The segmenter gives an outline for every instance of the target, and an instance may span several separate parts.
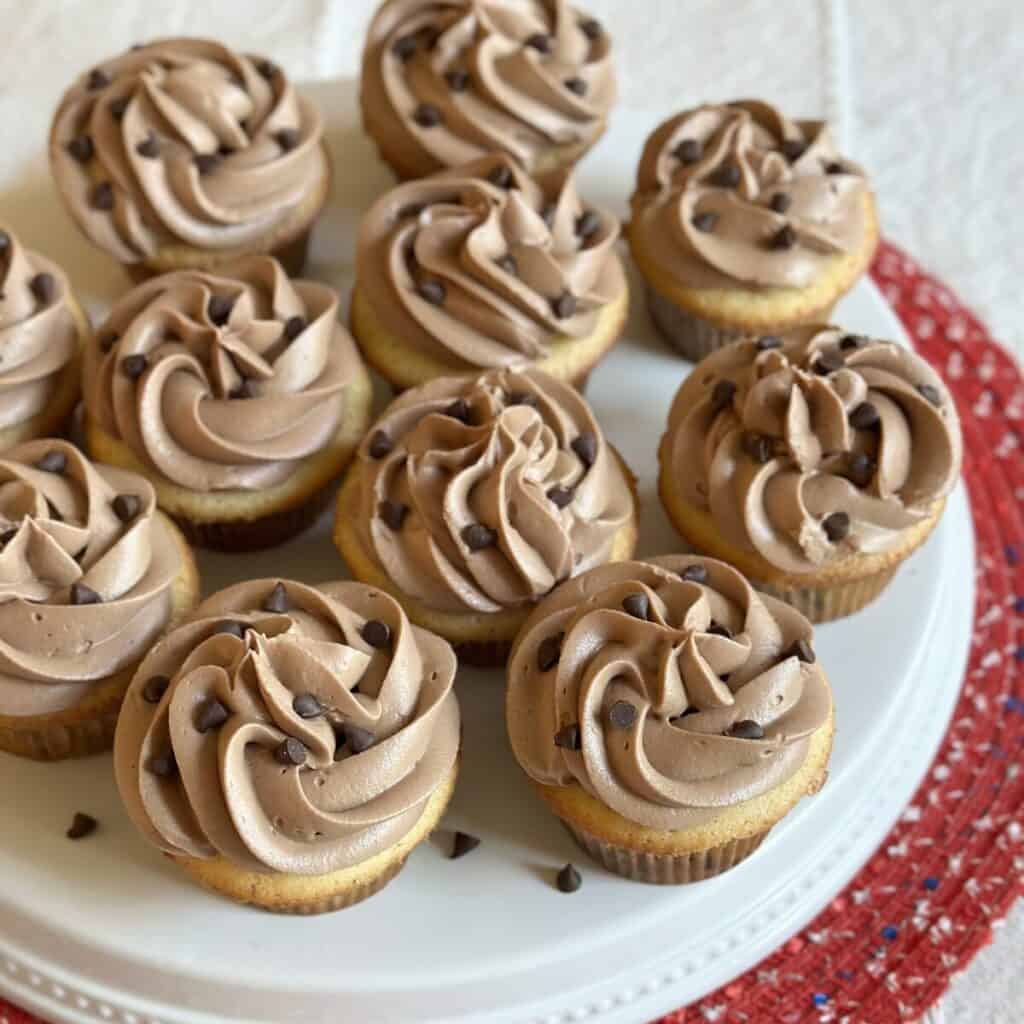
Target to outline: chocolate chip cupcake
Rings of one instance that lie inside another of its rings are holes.
[[[65,433],[80,396],[81,352],[91,334],[89,321],[72,291],[66,275],[59,266],[39,253],[26,249],[11,230],[0,228],[0,452],[26,440]]]
[[[199,596],[199,579],[191,551],[178,530],[157,510],[153,489],[144,478],[117,468],[91,464],[77,448],[61,440],[37,439],[0,454],[0,750],[40,760],[57,760],[109,750],[120,705],[134,670],[158,637],[190,611]]]
[[[628,313],[628,286],[615,246],[620,224],[612,214],[581,202],[568,171],[535,182],[507,156],[493,154],[461,168],[400,185],[380,198],[363,218],[359,234],[351,327],[368,361],[399,390],[440,376],[531,364],[582,389],[591,370],[619,338]]]
[[[447,642],[410,624],[397,603],[379,591],[352,581],[315,587],[289,581],[261,580],[231,586],[205,601],[190,619],[157,645],[139,668],[128,693],[115,739],[116,781],[128,813],[142,834],[206,887],[239,902],[281,913],[310,914],[341,909],[374,894],[400,871],[409,853],[435,827],[452,795],[458,766],[461,717],[452,685],[457,661]]]
[[[395,595],[412,620],[452,641],[461,660],[480,665],[502,665],[517,631],[538,601],[560,582],[604,562],[630,558],[637,540],[638,515],[633,476],[604,436],[589,407],[573,388],[533,370],[524,372],[490,371],[478,377],[440,378],[398,397],[370,431],[349,471],[339,497],[334,539],[355,577]]]
[[[956,408],[941,379],[921,357],[897,344],[850,334],[836,327],[812,324],[783,334],[735,342],[705,358],[686,380],[675,398],[660,449],[660,492],[671,521],[694,548],[734,564],[764,590],[790,602],[812,621],[823,622],[853,613],[878,597],[904,560],[927,539],[959,475],[962,444]]]
[[[632,254],[646,282],[650,313],[662,333],[684,356],[695,361],[725,343],[742,336],[778,333],[795,325],[826,321],[835,303],[857,282],[871,261],[879,238],[875,202],[863,170],[838,153],[825,122],[791,121],[764,102],[744,101],[725,105],[707,105],[676,115],[660,125],[648,140],[639,166],[628,235]]]
[[[249,253],[271,253],[297,274],[304,263],[310,229],[330,191],[330,172],[320,113],[296,92],[282,70],[266,59],[239,54],[211,40],[181,38],[161,40],[136,48],[87,71],[66,92],[55,115],[50,136],[50,161],[58,189],[74,220],[91,242],[118,260],[136,278],[187,268],[212,270]]]
[[[400,178],[417,178],[446,167],[458,166],[496,149],[510,154],[530,172],[544,172],[571,166],[603,135],[616,94],[610,40],[598,21],[571,8],[564,0],[528,0],[522,3],[481,4],[470,0],[389,0],[380,7],[369,28],[363,55],[360,95],[365,129],[377,144],[382,157]]]
[[[716,561],[688,555],[601,566],[558,587],[533,613],[517,639],[508,669],[507,720],[513,753],[541,796],[583,848],[608,869],[636,881],[667,884],[694,882],[729,870],[756,850],[768,833],[804,796],[815,793],[825,781],[833,734],[833,703],[829,684],[814,655],[811,625],[793,609],[771,597],[759,595],[734,568]]]
[[[85,393],[87,441],[94,458],[144,473],[152,480],[161,507],[175,518],[194,544],[226,550],[247,550],[277,545],[311,524],[333,495],[332,485],[350,459],[370,420],[372,395],[369,376],[350,337],[337,320],[338,296],[323,284],[289,279],[280,264],[268,257],[252,257],[218,274],[181,270],[137,286],[117,303],[86,353]]]

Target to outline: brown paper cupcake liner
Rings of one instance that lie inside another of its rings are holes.
[[[452,641],[452,645],[460,664],[466,664],[481,668],[498,668],[505,665],[511,652],[512,646],[512,641],[476,641],[456,642]]]
[[[44,723],[34,728],[0,725],[0,750],[37,761],[56,761],[89,756],[111,750],[121,702],[120,697],[116,702],[77,721]]]
[[[817,624],[828,622],[854,614],[875,600],[884,590],[895,576],[897,567],[859,579],[816,586],[791,587],[757,583],[756,587],[760,592],[776,597],[798,610],[811,622]]]
[[[750,333],[725,329],[685,311],[660,293],[650,283],[645,283],[648,308],[652,319],[662,336],[682,355],[690,361],[697,362],[713,351]]]
[[[632,880],[653,884],[686,884],[717,876],[740,863],[757,849],[771,829],[746,837],[738,838],[706,850],[674,855],[643,852],[610,843],[568,822],[563,823],[574,839],[587,854],[610,871]]]

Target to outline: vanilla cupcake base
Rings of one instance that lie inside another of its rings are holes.
[[[447,777],[428,799],[423,813],[412,829],[393,846],[358,864],[322,875],[314,876],[248,871],[221,857],[206,859],[176,856],[170,858],[182,867],[194,881],[211,891],[245,905],[281,914],[310,915],[336,911],[355,904],[379,891],[400,872],[412,850],[429,836],[440,820],[454,791],[458,770],[457,761]]]
[[[38,761],[56,761],[93,755],[111,749],[117,720],[123,698],[138,664],[138,660],[111,676],[96,682],[89,696],[72,707],[46,714],[23,716],[0,714],[0,750]],[[183,566],[171,589],[171,613],[166,629],[172,628],[185,618],[200,599],[200,580],[193,553],[181,532],[164,515],[157,513],[163,527],[178,547]]]

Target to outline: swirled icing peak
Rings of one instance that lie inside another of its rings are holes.
[[[549,175],[542,184],[530,178],[511,158],[493,153],[466,166],[400,185],[380,198],[362,220],[357,251],[358,286],[392,334],[460,370],[520,365],[549,356],[553,340],[591,335],[600,311],[625,295],[627,285],[615,246],[620,224],[611,213],[581,203],[569,171]]]
[[[337,294],[315,282],[289,279],[280,265],[270,257],[251,257],[218,274],[184,270],[152,279],[127,294],[114,306],[87,357],[85,397],[88,414],[104,431],[124,442],[140,460],[173,483],[198,491],[265,488],[290,477],[299,461],[317,453],[329,443],[340,425],[346,385],[360,363],[353,342],[337,320]]]
[[[51,162],[60,193],[88,238],[123,263],[140,262],[170,243],[203,249],[235,249],[268,237],[289,220],[310,194],[323,187],[328,169],[322,145],[323,128],[319,112],[295,92],[283,71],[266,60],[236,53],[208,39],[163,39],[127,52],[84,73],[64,95],[53,122],[50,147]]]
[[[836,327],[812,325],[774,336],[738,341],[713,353],[699,364],[676,395],[662,447],[662,473],[671,474],[683,500],[710,513],[726,541],[756,552],[780,570],[799,573],[860,552],[880,552],[899,545],[904,530],[930,515],[958,480],[962,444],[956,408],[941,379],[921,357],[897,344],[850,334]]]
[[[764,794],[797,772],[806,757],[810,737],[829,721],[832,705],[830,689],[813,653],[811,626],[799,613],[773,598],[758,595],[737,571],[723,563],[694,556],[667,556],[647,562],[622,562],[601,566],[561,586],[541,604],[521,632],[510,660],[507,717],[513,752],[528,775],[544,785],[563,786],[575,783],[622,816],[651,829],[670,830],[700,825],[728,807]]]
[[[610,39],[597,21],[576,11],[563,0],[388,0],[379,10],[369,28],[363,55],[362,94],[364,117],[383,140],[383,149],[402,152],[406,160],[414,161],[420,175],[442,167],[460,165],[496,149],[510,154],[529,170],[537,169],[553,145],[585,149],[601,135],[616,94]]]
[[[631,241],[658,269],[684,287],[776,286],[800,288],[812,284],[831,257],[858,251],[865,240],[867,181],[861,168],[838,154],[826,123],[815,121],[790,121],[770,105],[752,100],[704,106],[677,115],[662,124],[649,138],[642,155],[632,202]]]
[[[0,456],[0,714],[29,715],[48,713],[73,706],[89,695],[94,684],[137,662],[169,622],[172,611],[171,585],[182,569],[181,553],[165,520],[157,516],[153,488],[139,475],[91,462],[71,443],[46,439],[22,444]]]
[[[560,581],[609,559],[617,533],[634,517],[634,502],[626,474],[584,400],[574,389],[538,372],[491,371],[476,378],[439,378],[402,395],[391,405],[361,446],[357,467],[360,485],[356,526],[363,547],[402,591],[434,609],[489,613],[534,602]]]
[[[115,769],[119,789],[132,820],[151,841],[167,853],[202,858],[221,856],[248,870],[316,876],[359,863],[397,843],[416,823],[432,793],[451,775],[459,751],[460,721],[453,683],[457,660],[447,642],[409,623],[399,605],[387,595],[356,582],[334,583],[315,588],[288,581],[263,580],[239,584],[210,597],[185,624],[170,633],[142,664],[128,692],[115,738]]]
[[[66,275],[56,264],[37,253],[26,249],[9,229],[0,228],[0,431],[16,427],[44,411],[60,386],[62,374],[77,356],[79,345],[79,326],[72,308],[73,300]]]

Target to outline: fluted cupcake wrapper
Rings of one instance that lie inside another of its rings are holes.
[[[895,576],[898,566],[878,573],[857,579],[826,584],[789,587],[758,583],[754,584],[760,592],[776,597],[799,611],[812,623],[818,624],[835,620],[855,613],[874,601],[884,590]]]
[[[588,855],[610,871],[632,880],[653,884],[686,884],[711,878],[723,873],[743,861],[760,846],[770,829],[745,837],[737,838],[709,849],[679,855],[655,854],[613,844],[564,820],[565,826],[575,840]]]
[[[119,696],[101,708],[93,709],[78,719],[72,717],[61,720],[56,717],[50,721],[34,719],[34,725],[5,724],[17,719],[7,718],[5,723],[0,723],[0,750],[37,761],[57,761],[94,755],[111,749],[123,692]]]

